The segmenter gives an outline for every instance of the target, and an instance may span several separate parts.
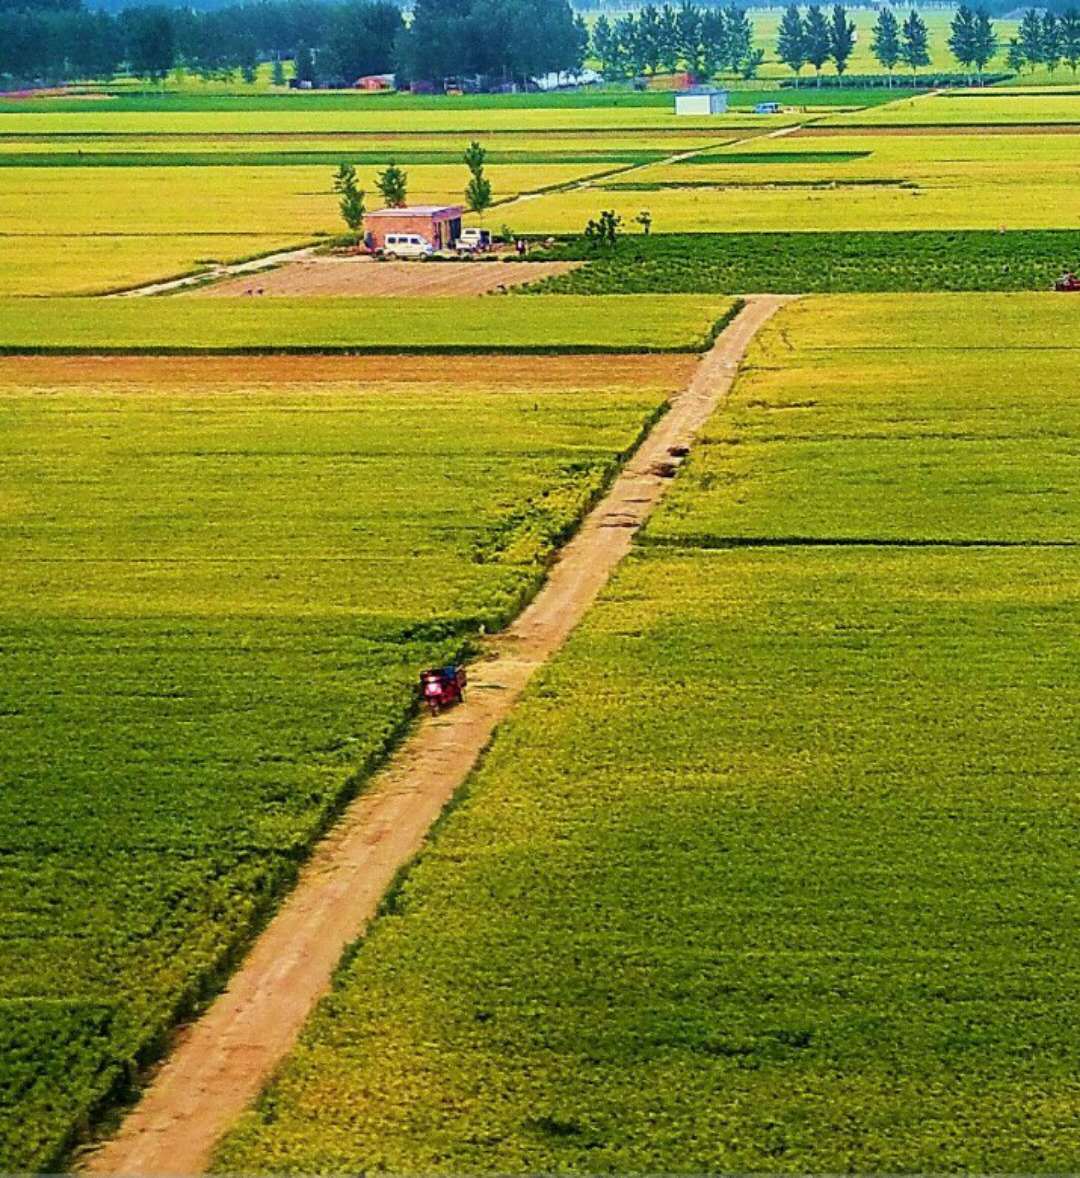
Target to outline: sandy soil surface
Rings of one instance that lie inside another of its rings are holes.
[[[685,387],[698,361],[692,354],[651,354],[491,356],[394,354],[363,356],[324,355],[184,356],[5,356],[0,371],[0,395],[9,390],[20,395],[39,386],[45,391],[74,386],[116,395],[128,389],[143,395],[150,389],[166,395],[181,388],[187,396],[201,391],[208,396],[250,387],[254,396],[272,393],[277,384],[295,392],[295,384],[315,392],[320,385],[354,384],[359,396],[366,388],[405,384],[446,384],[495,387],[545,385],[587,389],[629,385]]]
[[[190,290],[191,297],[280,296],[367,296],[482,295],[569,271],[581,264],[577,262],[375,262],[370,259],[310,256],[262,273],[237,276]]]
[[[535,671],[563,645],[631,546],[633,536],[663,496],[669,482],[657,469],[679,465],[672,453],[688,446],[730,387],[739,364],[756,332],[787,299],[779,295],[751,300],[697,368],[687,389],[679,395],[562,553],[543,589],[510,628],[489,641],[485,658],[469,670],[470,688],[465,704],[436,719],[424,719],[313,854],[293,892],[258,939],[225,991],[183,1036],[113,1140],[83,1158],[83,1170],[96,1173],[155,1175],[196,1174],[206,1169],[217,1141],[258,1093],[289,1050],[313,1006],[327,990],[343,950],[363,932],[397,871],[418,852],[436,818],[472,769],[500,721],[510,713]]]

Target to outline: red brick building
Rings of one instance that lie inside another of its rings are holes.
[[[407,206],[398,208],[388,208],[368,212],[365,217],[365,240],[369,249],[384,249],[388,234],[407,234],[420,236],[436,250],[453,248],[459,238],[464,210],[462,206]]]

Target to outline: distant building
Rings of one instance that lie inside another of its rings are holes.
[[[700,88],[676,94],[675,101],[675,111],[677,115],[688,116],[717,115],[726,113],[728,109],[728,93],[726,89]]]
[[[460,236],[464,210],[462,206],[407,206],[398,208],[387,208],[368,212],[365,217],[365,239],[369,249],[378,250],[385,248],[387,235],[417,235],[435,250],[452,249]]]
[[[357,78],[353,84],[353,88],[365,91],[386,91],[394,89],[396,79],[394,73],[368,75]]]

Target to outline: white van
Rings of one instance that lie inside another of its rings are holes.
[[[389,233],[385,239],[384,252],[393,256],[405,258],[414,258],[431,256],[434,252],[432,245],[424,238],[416,234]]]

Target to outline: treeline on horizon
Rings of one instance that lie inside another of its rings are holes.
[[[234,76],[237,72],[252,82],[260,62],[272,62],[275,83],[285,84],[284,60],[296,60],[299,79],[348,85],[362,75],[395,72],[400,86],[411,81],[477,75],[517,82],[549,72],[580,69],[589,43],[584,20],[575,16],[567,0],[416,0],[409,23],[394,0],[248,0],[209,10],[153,4],[126,7],[115,13],[85,8],[79,0],[0,0],[0,88],[21,84],[111,78],[124,71],[140,78],[161,79],[178,65],[209,78]]]
[[[285,60],[295,61],[295,78],[312,85],[349,85],[365,74],[395,73],[399,89],[417,80],[438,89],[445,79],[481,76],[490,85],[522,83],[546,73],[579,71],[591,54],[607,78],[618,80],[682,69],[701,81],[725,72],[752,79],[766,56],[754,42],[753,23],[743,8],[684,0],[678,4],[648,5],[612,18],[602,12],[589,27],[566,0],[417,0],[407,21],[397,0],[246,0],[210,10],[154,5],[127,6],[114,14],[84,7],[80,0],[0,0],[0,88],[85,79],[107,80],[122,72],[154,81],[179,66],[208,78],[255,80],[259,63],[271,62],[273,82],[286,84]],[[1018,34],[1005,45],[998,39],[988,8],[959,7],[953,15],[948,47],[960,65],[980,72],[999,52],[1013,72],[1043,64],[1052,72],[1063,61],[1075,72],[1080,51],[1080,16],[1071,2],[1062,12],[1028,10]],[[824,9],[814,3],[804,10],[789,5],[780,22],[776,56],[798,76],[805,64],[818,73],[829,60],[842,76],[855,44],[855,29],[843,4]],[[928,28],[915,7],[897,17],[889,6],[879,6],[870,49],[889,76],[898,65],[916,71],[930,63]]]

